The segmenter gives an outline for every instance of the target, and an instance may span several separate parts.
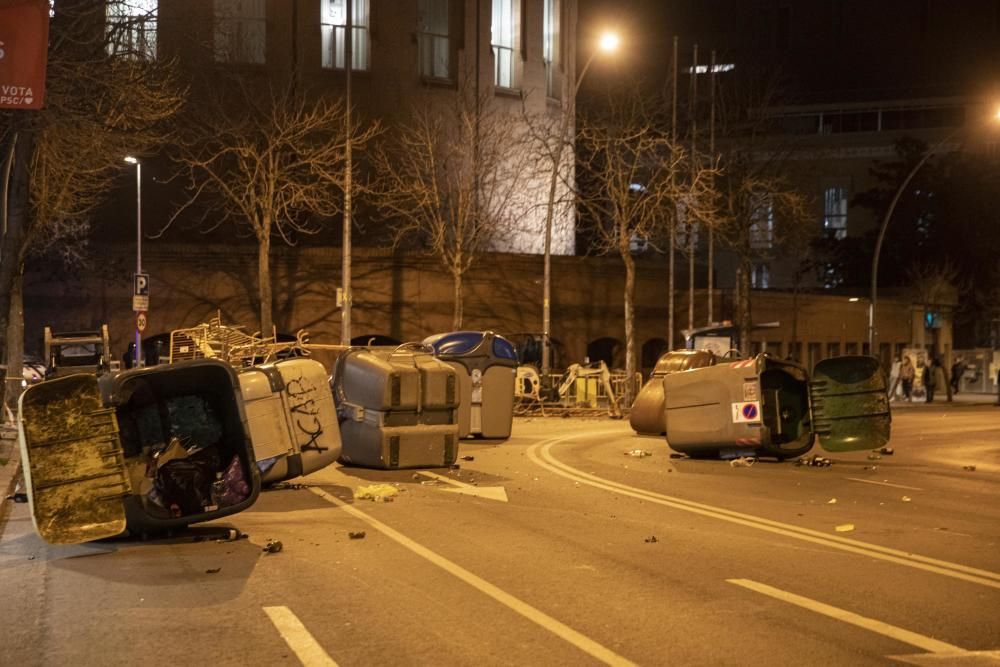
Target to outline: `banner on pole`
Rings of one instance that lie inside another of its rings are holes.
[[[39,109],[43,107],[46,75],[49,21],[49,4],[47,0],[0,0],[0,109]]]

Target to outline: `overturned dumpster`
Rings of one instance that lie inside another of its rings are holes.
[[[865,356],[832,357],[816,364],[812,381],[802,366],[762,354],[752,359],[729,362],[683,372],[667,374],[663,379],[665,432],[668,445],[675,450],[693,457],[768,456],[781,460],[802,455],[812,447],[816,438],[826,451],[852,451],[876,448],[888,443],[891,421],[885,379],[877,359]]]
[[[472,436],[503,439],[509,438],[512,428],[515,382],[518,363],[516,351],[512,343],[494,332],[460,331],[435,335],[425,339],[424,344],[431,347],[438,358],[446,362],[456,370],[459,387],[458,421],[460,438]]]
[[[239,384],[258,467],[264,484],[279,482],[313,472],[335,462],[341,454],[341,442],[338,421],[326,370],[321,363],[309,358],[290,358],[246,369],[239,372]]]
[[[648,435],[663,435],[665,431],[664,398],[664,386],[662,380],[667,374],[710,366],[718,363],[721,358],[708,350],[690,350],[686,349],[667,352],[659,358],[651,374],[650,380],[643,386],[633,403],[629,415],[630,426],[639,434]]]
[[[358,347],[349,349],[338,357],[331,380],[340,426],[342,445],[341,460],[347,464],[386,469],[451,466],[458,455],[458,381],[455,369],[433,356],[431,347],[411,343],[395,347]]]
[[[246,425],[236,374],[227,363],[206,359],[169,366],[140,369],[101,379],[92,374],[75,374],[34,385],[26,390],[19,400],[19,436],[26,486],[35,528],[46,541],[56,544],[71,544],[115,536],[127,531],[141,535],[232,515],[254,504],[261,486]]]

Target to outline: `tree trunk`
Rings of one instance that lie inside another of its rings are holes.
[[[751,265],[749,261],[741,258],[737,274],[737,302],[736,307],[738,324],[740,336],[740,352],[743,357],[749,357],[751,348],[751,301],[750,297],[751,279]]]
[[[630,406],[635,392],[633,381],[636,367],[635,356],[634,307],[635,272],[634,261],[627,249],[622,254],[626,271],[624,293],[625,354],[626,396],[620,397],[626,406]]]
[[[30,162],[33,154],[34,132],[29,130],[22,130],[17,134],[12,175],[7,203],[7,228],[0,241],[0,330],[6,344],[7,323],[15,281],[21,273],[21,259],[30,210]],[[4,405],[6,382],[0,382],[0,405]],[[0,345],[3,350],[3,359],[7,362],[7,344]],[[19,367],[13,371],[20,375],[23,368]]]
[[[21,392],[21,385],[23,378],[24,354],[24,345],[23,294],[22,290],[23,282],[23,271],[16,274],[10,295],[10,307],[6,330],[6,393],[3,399],[12,405],[16,404]]]
[[[270,238],[269,234],[258,235],[258,273],[260,308],[260,332],[263,337],[271,336],[273,332],[272,311],[272,287],[269,262]]]
[[[453,297],[454,301],[453,322],[452,327],[454,332],[461,330],[462,326],[464,312],[462,294],[463,273],[456,270],[453,274]]]

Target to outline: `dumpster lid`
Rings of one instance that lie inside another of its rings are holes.
[[[884,445],[889,441],[891,420],[885,376],[877,359],[869,356],[843,356],[826,359],[816,364],[810,384],[811,401],[813,410],[813,428],[823,449],[833,452],[874,449]]]
[[[30,386],[19,399],[19,437],[27,493],[36,530],[45,541],[54,544],[73,544],[115,536],[125,531],[125,512],[122,499],[132,492],[125,466],[114,409],[102,406],[97,376],[90,374],[75,374]]]
[[[423,343],[432,347],[436,355],[443,356],[462,356],[471,354],[478,351],[497,358],[517,361],[516,349],[512,343],[503,337],[491,331],[459,331],[433,335],[424,339]],[[488,348],[484,347],[483,343],[490,343]]]

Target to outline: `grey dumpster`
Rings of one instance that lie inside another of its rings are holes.
[[[424,344],[433,347],[436,356],[456,369],[458,375],[460,404],[458,411],[459,437],[463,438],[472,435],[488,438],[506,439],[510,437],[512,425],[516,370],[518,363],[515,349],[512,343],[494,332],[459,331],[434,335],[425,339]]]
[[[638,433],[645,435],[663,435],[665,426],[664,407],[664,391],[662,379],[668,374],[716,364],[720,358],[708,350],[685,350],[669,351],[659,358],[651,374],[650,380],[643,386],[632,405],[629,415],[630,426]]]
[[[341,460],[347,464],[386,469],[448,466],[456,462],[458,446],[458,429],[456,411],[458,405],[456,372],[451,366],[433,357],[430,349],[418,344],[407,344],[394,348],[350,348],[337,359],[331,381],[340,427],[342,446]]]
[[[751,359],[734,361],[664,376],[666,440],[671,449],[696,457],[771,456],[780,459],[799,456],[811,448],[817,435],[823,448],[829,451],[853,451],[879,447],[888,441],[890,424],[885,378],[875,358],[862,356],[835,357],[818,363],[812,383],[803,366],[761,355]]]

